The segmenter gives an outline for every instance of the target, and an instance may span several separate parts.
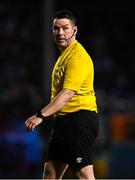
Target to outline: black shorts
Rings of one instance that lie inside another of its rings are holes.
[[[59,116],[55,118],[54,127],[53,132],[50,138],[49,148],[48,151],[47,159],[46,161],[50,160],[54,160],[60,162],[68,164],[71,169],[76,170],[88,165],[92,165],[93,164],[93,160],[92,156],[93,152],[93,146],[95,142],[98,133],[99,121],[98,123],[97,113],[91,111],[85,110],[81,110],[76,112],[65,115]]]

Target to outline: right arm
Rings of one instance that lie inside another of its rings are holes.
[[[42,115],[45,117],[51,116],[52,115],[57,112],[65,106],[71,98],[75,95],[75,91],[74,91],[67,89],[63,89],[50,103],[41,110]],[[35,115],[33,116],[32,116],[25,121],[25,125],[27,130],[30,131],[34,131],[34,128],[38,125],[43,121],[43,119],[38,117]]]

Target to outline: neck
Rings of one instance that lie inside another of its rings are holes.
[[[62,47],[59,47],[61,53],[73,43],[76,39],[74,38],[69,40],[68,40],[66,45]]]

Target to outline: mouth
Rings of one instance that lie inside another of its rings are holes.
[[[57,42],[60,43],[62,43],[66,41],[66,39],[64,38],[57,38]]]
[[[56,36],[56,42],[58,43],[62,43],[66,41],[66,38],[63,36]]]

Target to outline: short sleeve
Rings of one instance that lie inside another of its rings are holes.
[[[66,67],[65,74],[64,83],[63,87],[69,89],[76,91],[78,91],[80,88],[83,82],[87,76],[88,72],[88,67],[86,61],[83,60],[85,59],[79,58],[72,58],[70,59],[69,59],[67,64]]]

